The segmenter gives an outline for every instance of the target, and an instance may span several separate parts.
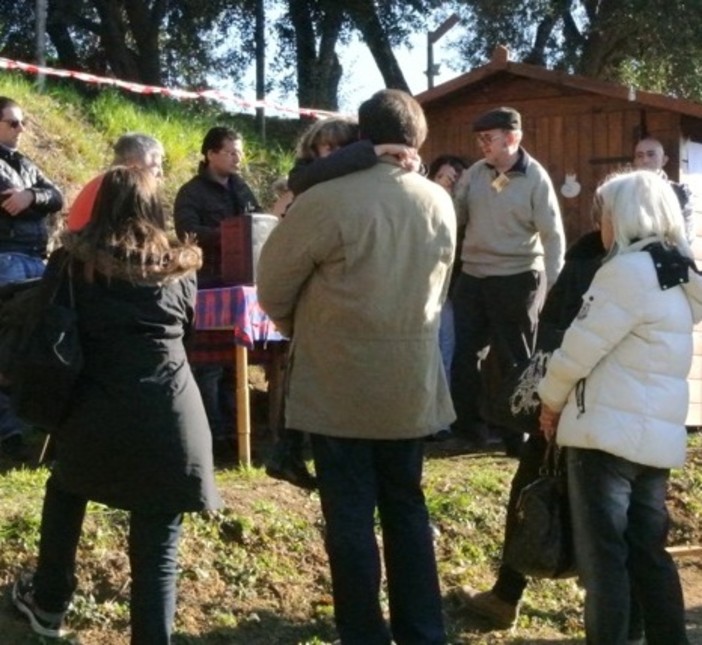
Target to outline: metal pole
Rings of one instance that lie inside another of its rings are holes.
[[[451,16],[438,26],[436,30],[427,32],[427,71],[426,71],[429,89],[433,88],[434,84],[434,77],[437,71],[434,65],[433,52],[433,44],[439,40],[444,35],[454,26],[458,23],[460,19],[456,14],[452,14]]]
[[[35,35],[36,55],[37,64],[42,67],[46,65],[45,50],[46,52],[46,35],[47,13],[47,0],[36,0],[36,31]],[[44,74],[37,74],[37,84],[39,88],[43,90],[45,79]]]
[[[265,4],[264,0],[256,0],[255,34],[256,62],[256,97],[258,101],[263,101],[265,97]],[[262,143],[265,143],[266,138],[265,123],[265,107],[256,107],[256,119]]]

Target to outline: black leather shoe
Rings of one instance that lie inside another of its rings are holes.
[[[317,480],[309,471],[304,461],[299,461],[283,460],[285,461],[269,464],[266,468],[266,474],[270,477],[290,483],[305,490],[315,490],[317,487]]]
[[[431,442],[441,442],[449,440],[454,436],[450,428],[446,428],[442,429],[435,433],[427,436],[424,440]]]

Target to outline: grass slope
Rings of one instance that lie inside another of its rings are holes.
[[[318,498],[266,477],[260,466],[241,471],[225,464],[218,469],[217,478],[226,508],[210,517],[188,515],[181,548],[179,592],[175,645],[198,644],[284,645],[330,643],[336,638],[332,620],[333,609],[328,569],[323,547],[323,526]],[[494,454],[463,455],[447,453],[439,446],[429,446],[425,478],[427,499],[436,535],[436,550],[445,602],[445,615],[451,643],[534,643],[583,641],[582,592],[575,580],[531,581],[517,627],[511,632],[488,632],[485,624],[462,612],[451,591],[462,584],[488,588],[499,560],[506,501],[516,461]],[[72,634],[65,641],[85,645],[128,644],[128,562],[126,552],[127,514],[91,503],[78,558],[79,587],[68,619]],[[0,631],[4,645],[41,643],[9,606],[9,588],[16,573],[35,564],[43,485],[48,473],[44,468],[14,468],[0,460],[0,585],[7,599],[0,613]],[[669,500],[673,522],[670,544],[702,543],[702,436],[692,437],[689,464],[673,474]],[[702,643],[702,572],[698,561],[680,561],[681,572],[688,584],[689,626],[691,643]],[[265,439],[265,428],[257,428],[259,438]]]
[[[12,97],[22,107],[28,124],[19,149],[36,162],[49,178],[63,190],[68,205],[82,185],[109,165],[112,159],[111,146],[123,133],[138,131],[153,135],[162,142],[166,151],[164,190],[164,202],[170,207],[179,186],[194,174],[201,156],[199,152],[203,136],[213,125],[226,125],[241,131],[245,138],[246,156],[243,172],[266,207],[274,201],[269,187],[274,179],[287,173],[293,162],[292,150],[294,140],[306,123],[269,119],[267,123],[268,145],[263,145],[256,134],[252,116],[225,113],[218,104],[206,102],[179,102],[168,99],[155,99],[145,103],[131,100],[115,90],[89,91],[84,95],[65,83],[48,83],[45,92],[38,92],[33,84],[20,72],[0,72],[0,95]]]

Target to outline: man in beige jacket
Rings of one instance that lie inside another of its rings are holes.
[[[342,643],[446,643],[431,533],[421,485],[424,437],[446,426],[455,418],[438,348],[439,313],[446,294],[455,241],[455,217],[451,201],[445,190],[416,173],[402,169],[393,157],[382,157],[376,166],[315,186],[298,197],[264,246],[258,269],[259,300],[281,331],[293,337],[286,425],[310,433],[326,529],[326,544],[332,575],[336,623]],[[361,135],[376,144],[400,143],[419,148],[426,137],[426,122],[420,106],[410,95],[397,90],[382,90],[361,105],[358,116]],[[380,559],[374,532],[374,512],[377,507],[381,521],[390,604],[391,632],[384,622],[379,600]]]

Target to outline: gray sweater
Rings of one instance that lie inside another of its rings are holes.
[[[463,174],[455,193],[456,210],[459,224],[467,224],[461,254],[462,272],[475,277],[502,276],[519,274],[531,270],[545,271],[549,288],[554,283],[563,265],[565,249],[565,239],[558,201],[551,180],[543,167],[520,148],[520,160],[495,183],[499,174],[496,169],[483,160],[476,162]]]

